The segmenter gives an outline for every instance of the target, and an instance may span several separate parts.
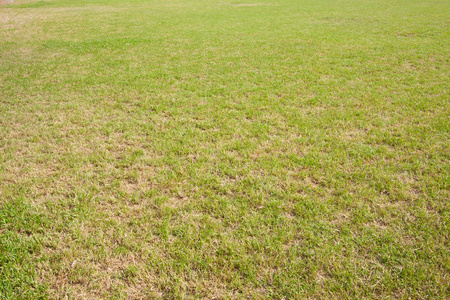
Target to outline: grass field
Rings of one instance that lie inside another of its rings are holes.
[[[445,0],[149,0],[35,1],[17,0],[0,6],[0,299],[149,299],[153,298],[258,299],[450,299],[450,103],[449,98],[450,2]]]

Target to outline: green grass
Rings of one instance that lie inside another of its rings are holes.
[[[220,0],[120,1],[108,0],[74,1],[62,0],[32,1],[20,0],[0,6],[0,299],[145,299],[149,298],[360,299],[448,299],[450,295],[450,177],[449,26],[450,2],[442,0],[339,0],[268,0],[224,1]]]

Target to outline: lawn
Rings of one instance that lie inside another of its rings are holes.
[[[349,299],[448,299],[450,295],[450,92],[450,2],[445,0],[101,0],[15,0],[0,3],[0,299]]]

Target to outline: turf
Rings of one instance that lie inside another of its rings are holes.
[[[251,0],[233,1],[211,0],[124,1],[104,0],[80,1],[59,0],[37,1],[18,0],[13,3],[2,1],[0,12],[0,299],[146,299],[150,298],[355,299],[448,299],[450,295],[450,179],[449,26],[450,2],[443,0]]]

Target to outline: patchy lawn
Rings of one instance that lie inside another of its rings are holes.
[[[258,298],[356,298],[444,299],[450,296],[449,216],[450,182],[449,22],[450,2],[442,0],[358,0],[263,0],[230,1],[212,0],[128,1],[106,0],[78,1],[60,0],[24,1],[0,4],[0,299],[50,299]]]

